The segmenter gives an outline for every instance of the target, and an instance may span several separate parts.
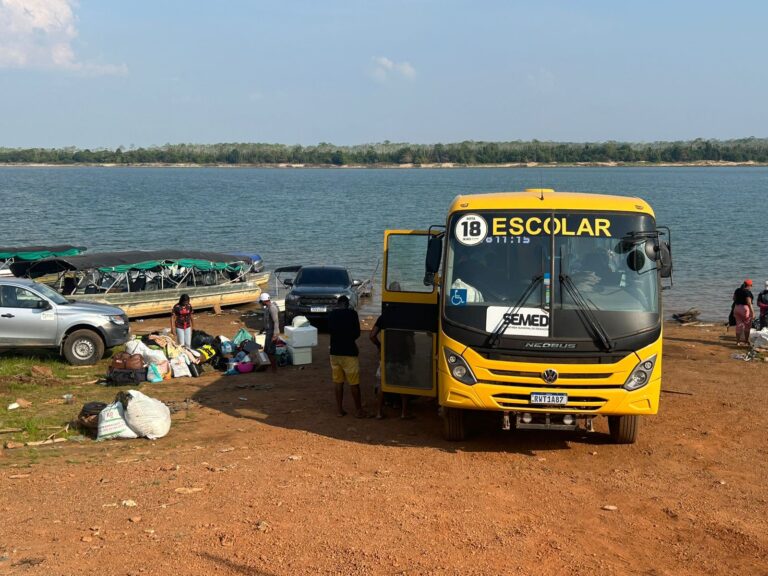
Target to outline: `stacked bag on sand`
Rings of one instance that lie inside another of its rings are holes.
[[[130,438],[145,437],[152,440],[163,437],[169,432],[171,424],[170,410],[163,402],[147,396],[137,390],[130,390],[126,392],[120,392],[113,403],[106,406],[99,415],[99,419],[97,439],[102,440],[118,438]]]

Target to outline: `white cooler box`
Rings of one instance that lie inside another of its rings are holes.
[[[291,364],[295,365],[310,364],[312,363],[312,347],[294,347],[290,345],[287,346]]]
[[[284,327],[284,338],[289,347],[300,348],[314,346],[318,344],[317,328],[313,326],[306,326],[294,327],[289,325]]]

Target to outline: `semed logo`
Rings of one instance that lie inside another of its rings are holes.
[[[541,377],[546,383],[551,384],[555,382],[558,378],[558,374],[556,370],[552,369],[548,369],[541,373]]]

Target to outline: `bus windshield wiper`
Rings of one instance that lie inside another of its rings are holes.
[[[485,342],[485,347],[496,347],[501,337],[511,323],[514,316],[519,310],[542,281],[543,279],[543,274],[539,274],[533,278],[531,282],[523,294],[514,305],[507,310],[503,315],[502,320],[493,332],[488,335]]]
[[[591,308],[581,292],[576,286],[569,275],[561,273],[559,277],[561,285],[567,290],[577,307],[577,312],[583,323],[592,331],[594,336],[598,339],[606,351],[612,350],[614,346],[608,335],[603,327],[594,315]]]

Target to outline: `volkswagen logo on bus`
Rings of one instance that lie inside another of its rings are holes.
[[[546,369],[541,375],[542,380],[549,384],[553,384],[558,378],[558,372],[553,369]]]

